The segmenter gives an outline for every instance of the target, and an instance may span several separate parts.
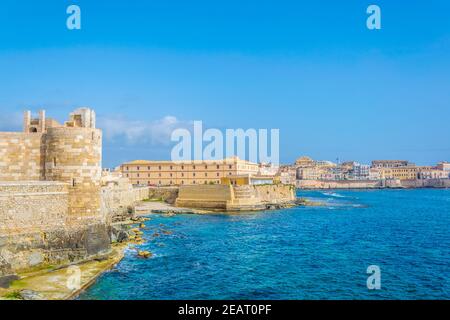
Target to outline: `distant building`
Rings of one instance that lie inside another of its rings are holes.
[[[370,166],[368,165],[366,165],[355,162],[351,170],[351,178],[355,180],[368,180],[370,175]]]
[[[295,165],[298,169],[299,167],[302,168],[311,167],[315,165],[315,161],[309,157],[305,156],[299,158],[295,161]]]
[[[381,178],[381,173],[379,168],[370,168],[369,171],[369,180],[380,180]]]
[[[418,175],[418,179],[445,179],[449,178],[450,171],[446,171],[435,168],[423,167],[425,168],[419,168]]]
[[[395,168],[409,166],[414,166],[414,163],[410,163],[409,161],[405,160],[373,160],[371,166],[373,168]]]
[[[414,166],[404,166],[402,167],[394,167],[388,168],[384,167],[380,168],[380,175],[381,179],[396,179],[400,180],[417,179],[418,175],[418,168]]]
[[[440,170],[450,172],[450,162],[441,162],[437,164],[437,169]]]
[[[295,184],[297,179],[296,174],[296,169],[294,166],[290,165],[284,165],[280,166],[278,171],[277,176],[279,180],[282,184]]]
[[[138,160],[125,163],[119,166],[123,176],[129,178],[133,185],[180,185],[203,184],[219,184],[222,177],[241,175],[257,175],[259,171],[259,164],[240,159],[236,156],[222,160],[204,160],[182,161],[156,161]]]

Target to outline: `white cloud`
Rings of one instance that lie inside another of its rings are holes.
[[[181,121],[173,116],[165,116],[164,118],[153,121],[132,120],[117,116],[114,117],[99,117],[97,126],[102,129],[106,140],[112,141],[124,139],[127,143],[132,144],[168,145],[171,143],[170,139],[172,131],[178,128],[188,128],[192,127],[192,121]]]

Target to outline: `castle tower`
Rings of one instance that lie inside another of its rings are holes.
[[[45,110],[40,110],[39,113],[39,117],[37,118],[32,118],[31,115],[31,111],[26,111],[24,112],[23,121],[23,132],[26,133],[45,133],[46,129],[46,115]]]
[[[71,114],[71,118],[64,127],[53,127],[47,128],[46,141],[45,164],[45,180],[65,182],[69,184],[69,211],[68,223],[74,223],[89,220],[94,222],[102,219],[100,210],[101,180],[102,138],[101,131],[92,126],[92,122],[83,120],[86,115],[92,115],[93,111],[86,109],[82,109],[82,113],[78,110]]]

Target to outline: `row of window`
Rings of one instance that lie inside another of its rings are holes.
[[[141,177],[141,176],[138,172],[136,175],[137,178]],[[208,173],[204,173],[204,176],[207,177],[208,177]],[[219,177],[220,177],[220,173],[216,173],[216,176]],[[192,176],[195,177],[196,175],[196,173],[192,173]],[[159,172],[158,177],[162,177],[161,172],[160,174]],[[151,177],[150,174],[147,174],[148,179],[149,178]],[[181,173],[181,177],[184,177],[184,173]],[[127,172],[126,177],[130,177],[130,176]],[[173,175],[174,174],[170,173],[170,177],[173,177]],[[232,175],[232,172],[229,172],[228,175]],[[145,176],[144,174],[143,176]]]
[[[209,181],[204,180],[203,184],[213,183],[214,184],[219,184],[220,182],[220,180],[212,180],[208,182]],[[144,184],[151,185],[151,182],[149,181],[139,181],[138,179],[137,184],[140,185],[141,183]],[[168,183],[171,185],[174,185],[174,182],[172,180]],[[160,185],[162,185],[162,181],[161,180],[157,183]],[[183,185],[185,184],[184,180],[182,180],[181,183]],[[197,184],[195,180],[191,183],[196,184]],[[200,184],[203,182],[199,181],[199,185]]]
[[[128,171],[130,170],[128,165],[124,168]],[[233,168],[233,165],[228,165],[228,168],[231,169]],[[142,169],[140,168],[142,167],[138,166],[136,168],[138,171]],[[150,166],[146,166],[147,170],[151,170],[151,168]],[[158,170],[162,170],[162,166],[158,166]],[[182,170],[186,169],[185,168],[182,164],[181,169]],[[173,170],[173,166],[169,166],[170,170]],[[207,169],[208,169],[208,165],[205,165],[204,168]],[[217,165],[216,168],[219,169],[220,169],[220,165]],[[195,164],[192,168],[195,170],[196,168]]]

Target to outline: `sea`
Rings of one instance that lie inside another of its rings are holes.
[[[387,190],[348,190],[298,191],[296,196],[323,203],[321,206],[297,207],[272,211],[246,212],[237,214],[183,215],[168,216],[151,214],[144,230],[145,244],[128,248],[122,261],[99,277],[96,282],[77,298],[83,300],[114,299],[163,299],[286,299],[290,300],[305,299],[450,299],[450,189]],[[154,255],[146,260],[137,256],[137,250],[148,250]]]

